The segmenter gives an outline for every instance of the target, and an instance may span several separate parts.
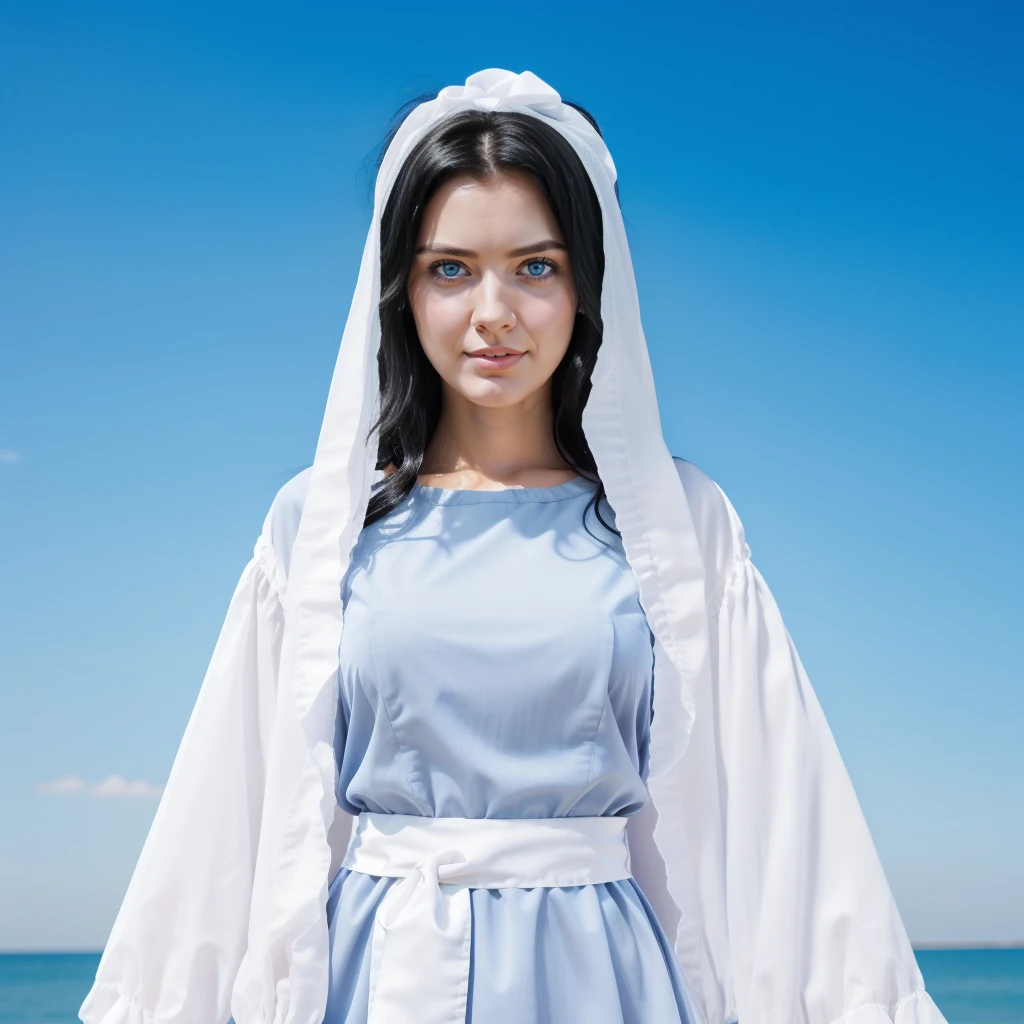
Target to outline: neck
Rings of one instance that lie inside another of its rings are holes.
[[[514,406],[490,407],[476,403],[446,388],[442,413],[436,430],[426,450],[421,474],[429,477],[465,474],[495,481],[527,483],[522,477],[553,472],[563,475],[571,470],[558,453],[554,441],[549,384]]]

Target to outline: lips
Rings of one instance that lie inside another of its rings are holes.
[[[523,352],[506,348],[492,348],[479,350],[466,354],[469,358],[481,365],[492,367],[501,368],[513,365],[523,356]]]

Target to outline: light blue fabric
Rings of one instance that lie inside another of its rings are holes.
[[[417,485],[398,508],[360,533],[343,586],[345,617],[340,653],[340,693],[336,751],[340,772],[337,800],[347,810],[447,816],[503,818],[637,813],[648,799],[645,783],[653,693],[653,640],[620,539],[603,527],[590,508],[584,530],[583,514],[596,486],[579,477],[553,487],[491,491],[448,490]],[[636,881],[558,888],[471,890],[473,921],[469,1024],[697,1024],[701,1018],[673,950]],[[328,906],[331,952],[330,987],[325,1024],[366,1024],[371,929],[375,910],[394,881],[341,868],[330,884]],[[605,500],[601,516],[614,526],[614,514]]]

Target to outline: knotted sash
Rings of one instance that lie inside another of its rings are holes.
[[[402,878],[386,894],[376,912],[372,935],[368,1024],[464,1024],[467,1013],[471,942],[471,888],[578,886],[631,878],[625,816],[592,816],[518,819],[434,817],[362,812],[357,819],[342,866],[370,875]]]

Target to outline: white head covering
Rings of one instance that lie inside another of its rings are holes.
[[[376,439],[365,440],[380,404],[377,354],[380,342],[380,224],[390,191],[408,154],[441,117],[465,109],[517,111],[536,117],[561,133],[579,155],[597,193],[603,220],[605,260],[601,307],[604,330],[582,426],[617,521],[626,555],[638,579],[641,602],[657,642],[669,657],[656,655],[649,779],[657,779],[683,754],[694,717],[692,693],[695,679],[706,671],[708,642],[704,600],[704,570],[680,478],[664,442],[627,239],[615,191],[616,169],[605,143],[586,118],[533,73],[488,69],[469,76],[464,86],[449,86],[410,112],[389,144],[377,177],[373,215],[328,400],[289,572],[287,629],[282,657],[280,714],[291,716],[302,729],[282,731],[270,773],[275,789],[268,794],[255,883],[274,893],[285,873],[295,879],[267,909],[267,921],[253,921],[249,946],[263,925],[267,950],[289,940],[292,957],[326,963],[327,933],[321,916],[331,855],[326,836],[335,812],[334,711],[342,614],[340,585],[364,519],[377,458]]]
[[[336,806],[335,731],[339,643],[344,619],[340,586],[365,517],[377,458],[376,439],[366,437],[379,412],[380,219],[399,170],[416,143],[446,114],[465,109],[517,111],[540,119],[563,135],[583,162],[600,204],[604,231],[603,337],[582,422],[654,635],[654,702],[648,775],[649,805],[629,822],[631,867],[666,930],[709,1024],[839,1024],[945,1024],[927,992],[844,766],[772,597],[749,557],[741,523],[720,488],[693,466],[670,456],[663,438],[626,235],[615,192],[616,170],[608,149],[588,120],[535,75],[488,68],[411,110],[393,138],[378,173],[373,214],[285,582],[266,526],[237,590],[149,835],[81,1014],[87,1024],[222,1024],[229,1001],[237,1024],[322,1024],[328,985],[327,888],[351,819]]]

